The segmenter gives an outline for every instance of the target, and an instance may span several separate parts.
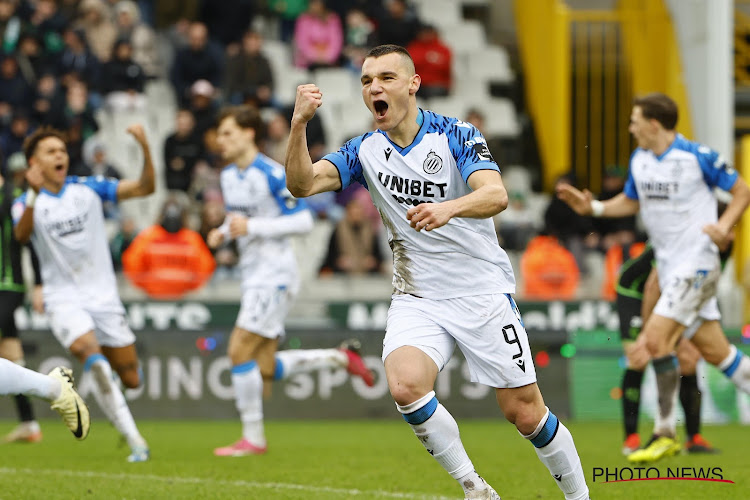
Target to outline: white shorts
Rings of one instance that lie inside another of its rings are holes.
[[[247,289],[243,291],[240,310],[236,322],[237,327],[261,336],[272,339],[284,337],[285,332],[284,325],[288,313],[296,294],[287,287],[280,286],[276,288],[261,288]]]
[[[117,311],[123,307],[114,307],[110,310],[93,311],[85,309],[78,304],[66,303],[44,305],[46,309],[52,331],[57,340],[67,349],[79,338],[90,331],[94,331],[98,342],[102,346],[117,348],[128,346],[135,343],[135,336],[130,328],[123,312]]]
[[[388,314],[382,359],[385,360],[390,353],[403,346],[417,347],[428,355],[441,371],[448,362],[457,344],[467,361],[472,381],[496,388],[516,388],[536,382],[536,375],[526,332],[516,305],[509,294],[488,294],[439,300],[420,298],[410,295],[394,295]]]
[[[717,286],[721,271],[717,268],[712,270],[696,270],[690,273],[676,273],[669,276],[664,280],[660,297],[654,309],[654,313],[674,320],[686,326],[690,326],[699,318],[706,320],[717,320],[721,318],[716,297]]]

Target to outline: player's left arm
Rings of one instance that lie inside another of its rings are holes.
[[[477,170],[470,174],[467,183],[473,192],[458,198],[439,203],[424,203],[410,209],[407,213],[407,218],[410,222],[411,227],[419,231],[423,229],[430,231],[443,226],[453,217],[484,218],[489,218],[499,213],[508,206],[508,195],[498,170]]]
[[[151,156],[150,148],[143,126],[139,124],[135,124],[128,127],[127,132],[131,134],[141,147],[144,159],[141,175],[138,180],[129,180],[127,179],[119,181],[116,193],[118,202],[120,201],[132,198],[146,196],[153,193],[155,189],[155,177],[154,168]]]
[[[703,228],[703,231],[710,236],[713,242],[721,249],[727,246],[732,237],[732,232],[733,228],[741,218],[744,212],[750,204],[750,188],[741,176],[737,176],[736,180],[733,185],[729,190],[732,198],[726,209],[715,224],[708,225]]]

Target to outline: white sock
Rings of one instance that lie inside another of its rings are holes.
[[[340,349],[292,349],[277,352],[275,356],[276,362],[274,376],[274,380],[283,380],[300,373],[305,373],[327,368],[337,368],[346,367],[348,363],[348,359],[345,353]]]
[[[531,441],[539,458],[548,469],[565,495],[566,500],[583,500],[588,498],[588,490],[581,464],[572,436],[569,431],[548,408],[545,417],[541,420],[533,433],[524,437]]]
[[[737,349],[735,345],[730,345],[730,354],[717,366],[735,385],[739,389],[747,394],[750,394],[750,359]]]
[[[61,388],[59,381],[51,377],[23,367],[4,358],[0,358],[0,395],[10,395],[23,394],[42,398],[50,401],[58,398],[60,394]]]
[[[94,381],[92,392],[99,406],[116,429],[124,436],[131,449],[147,446],[146,442],[139,432],[133,418],[123,394],[114,381],[111,367],[106,357],[99,353],[89,356],[84,365],[84,371],[92,373]]]
[[[431,455],[454,479],[458,480],[466,492],[486,488],[486,484],[478,475],[462,444],[457,423],[450,413],[440,404],[435,396],[435,392],[431,391],[427,395],[408,405],[403,406],[397,405],[398,410],[410,425],[417,437]]]
[[[263,424],[263,381],[261,373],[256,361],[252,360],[232,367],[231,372],[232,381],[235,392],[235,402],[242,422],[243,432],[243,437],[254,445],[261,447],[266,446],[266,441]]]

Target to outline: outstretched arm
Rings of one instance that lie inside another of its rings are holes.
[[[322,105],[322,94],[319,88],[313,84],[298,85],[285,161],[287,189],[296,197],[305,197],[322,192],[336,190],[341,188],[341,180],[335,166],[327,160],[320,160],[313,164],[310,155],[307,143],[306,130],[307,124],[313,117],[317,108]]]
[[[407,213],[407,218],[410,222],[411,227],[419,231],[423,229],[430,231],[445,225],[453,217],[485,218],[492,217],[506,208],[508,203],[508,195],[499,173],[492,170],[478,170],[470,175],[468,179],[468,185],[472,188],[472,192],[459,198],[438,203],[424,203],[410,209]]]
[[[579,215],[614,218],[625,217],[637,214],[639,210],[640,205],[638,201],[627,197],[623,192],[610,199],[605,201],[599,201],[594,199],[592,193],[587,190],[581,191],[574,187],[568,184],[561,184],[556,189],[558,198],[565,202]]]
[[[143,128],[139,123],[128,127],[127,132],[132,135],[142,148],[144,159],[141,175],[138,180],[123,180],[118,183],[117,190],[117,199],[120,201],[132,198],[146,196],[153,193],[155,189],[155,174],[148,141]]]

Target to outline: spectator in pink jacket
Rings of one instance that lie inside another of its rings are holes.
[[[343,31],[341,21],[337,14],[328,10],[324,0],[310,0],[307,11],[298,17],[295,27],[294,45],[295,49],[295,66],[313,70],[317,68],[339,66],[343,48]]]

